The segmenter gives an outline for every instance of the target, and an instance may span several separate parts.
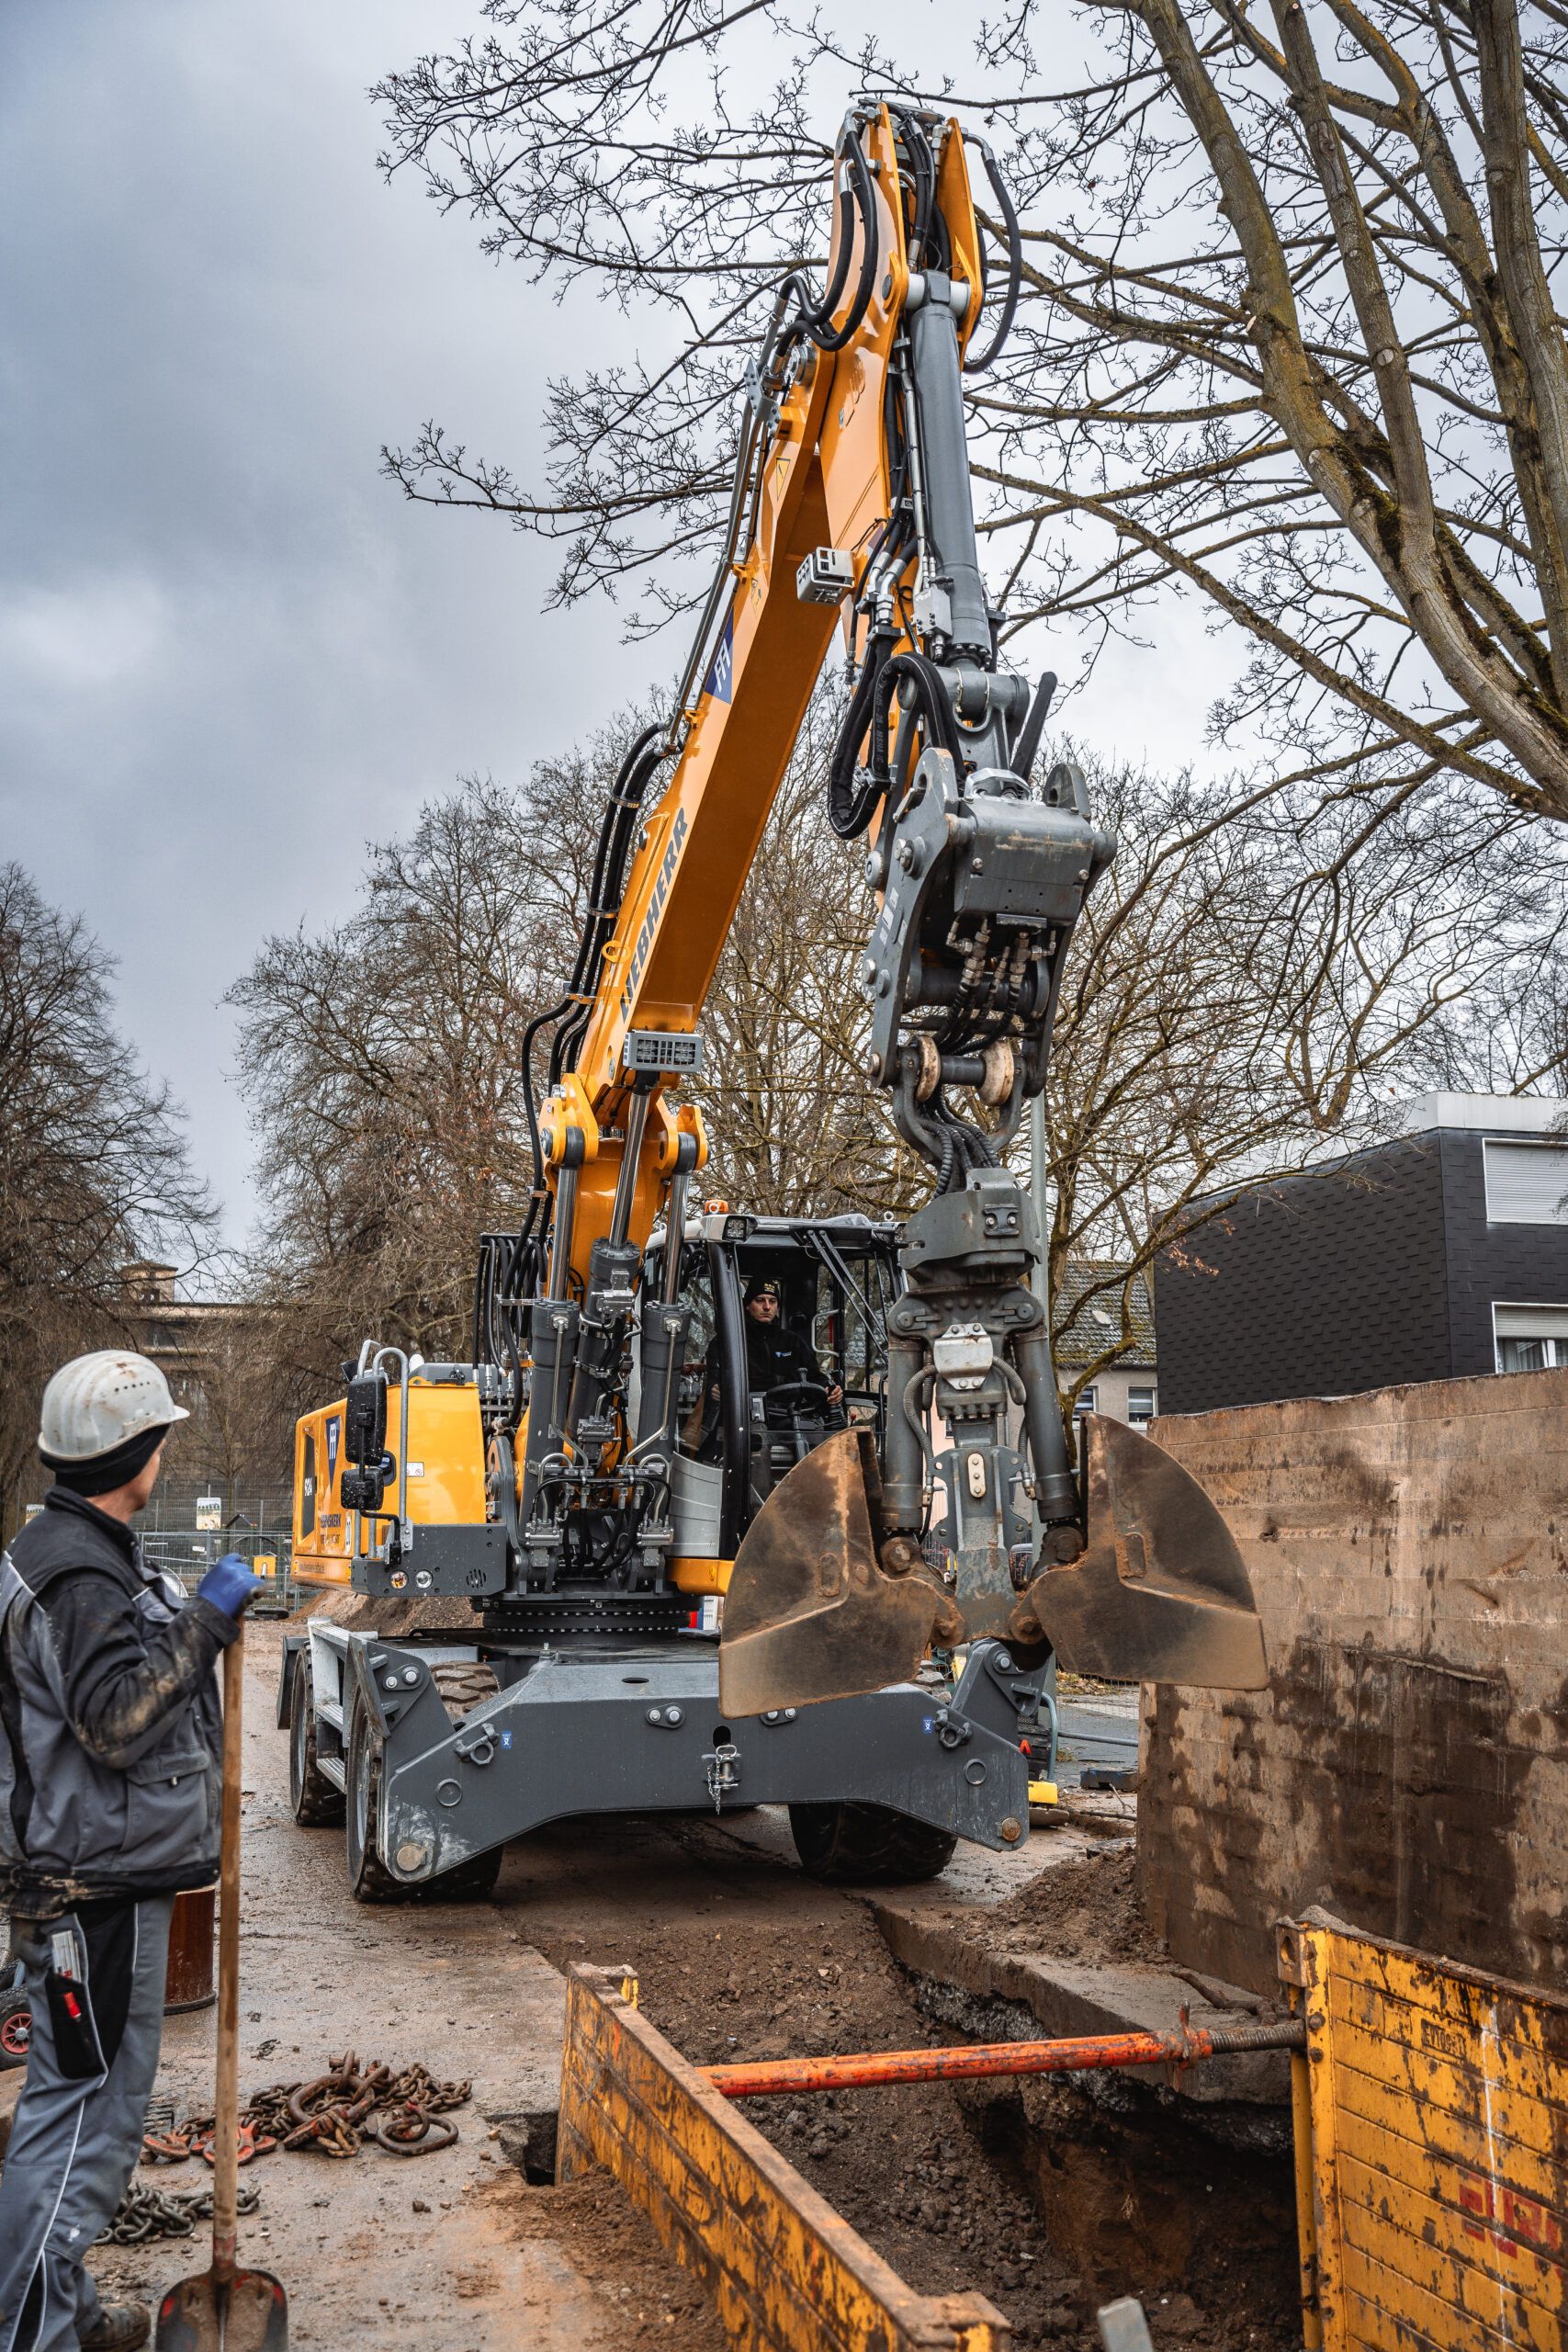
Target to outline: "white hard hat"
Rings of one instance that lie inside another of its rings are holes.
[[[115,1451],[145,1431],[188,1418],[187,1410],[174,1402],[163,1372],[147,1357],[125,1351],[101,1350],[73,1359],[53,1375],[44,1392],[39,1451],[53,1463],[87,1463]]]

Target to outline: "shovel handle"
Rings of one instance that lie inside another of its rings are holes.
[[[223,1657],[223,1727],[219,1940],[219,1967],[213,2200],[213,2276],[220,2285],[232,2280],[236,2258],[238,2176],[238,2025],[243,1620]]]

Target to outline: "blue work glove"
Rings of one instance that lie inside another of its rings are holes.
[[[196,1597],[207,1600],[215,1608],[236,1621],[240,1620],[247,1604],[265,1589],[265,1580],[254,1576],[245,1559],[235,1552],[220,1558],[208,1571],[196,1589]]]

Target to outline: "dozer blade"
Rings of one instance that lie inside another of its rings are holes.
[[[832,1435],[791,1469],[768,1498],[740,1543],[726,1599],[719,1657],[720,1702],[725,1715],[746,1716],[878,1690],[911,1677],[946,1606],[945,1596],[918,1573],[892,1577],[879,1566],[874,1539],[880,1483],[874,1443],[869,1432],[853,1428]]]
[[[1262,1635],[1245,1563],[1220,1513],[1198,1482],[1155,1442],[1118,1421],[1089,1416],[1086,1490],[1087,1549],[1071,1566],[1047,1568],[1032,1582],[1014,1616],[1015,1630],[1027,1640],[1037,1623],[1066,1668],[1099,1677],[1235,1689],[1263,1689],[1269,1680]]]

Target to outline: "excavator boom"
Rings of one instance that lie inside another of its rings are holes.
[[[748,380],[726,545],[671,725],[638,740],[611,796],[579,959],[563,999],[534,1025],[549,1031],[549,1098],[538,1114],[536,1192],[522,1233],[491,1248],[480,1306],[488,1361],[511,1361],[513,1409],[495,1429],[493,1472],[525,1589],[549,1590],[591,1555],[636,1589],[658,1589],[668,1570],[679,1372],[690,1334],[677,1281],[690,1179],[706,1158],[701,1118],[673,1090],[700,1066],[700,1012],[835,628],[854,677],[827,784],[827,821],[863,851],[876,909],[862,965],[868,1082],[886,1092],[899,1133],[930,1168],[932,1191],[902,1236],[903,1290],[888,1312],[881,1455],[863,1428],[829,1439],[778,1484],[743,1539],[730,1577],[719,1669],[725,1711],[742,1714],[881,1687],[910,1673],[928,1645],[993,1634],[1118,1675],[1258,1683],[1263,1649],[1235,1549],[1209,1499],[1145,1439],[1097,1430],[1082,1494],[1068,1453],[1052,1359],[1034,1208],[1004,1165],[1030,1100],[1044,1086],[1053,1012],[1075,922],[1114,849],[1070,763],[1034,775],[1055,678],[1030,683],[1008,666],[979,560],[965,428],[964,379],[987,367],[1008,329],[1021,278],[1016,222],[990,152],[951,121],[893,101],[850,111],[834,152],[834,230],[823,289],[789,276]],[[990,274],[969,187],[968,153],[983,160],[1010,245]],[[660,1295],[642,1283],[643,1248],[661,1214],[667,1238]]]

